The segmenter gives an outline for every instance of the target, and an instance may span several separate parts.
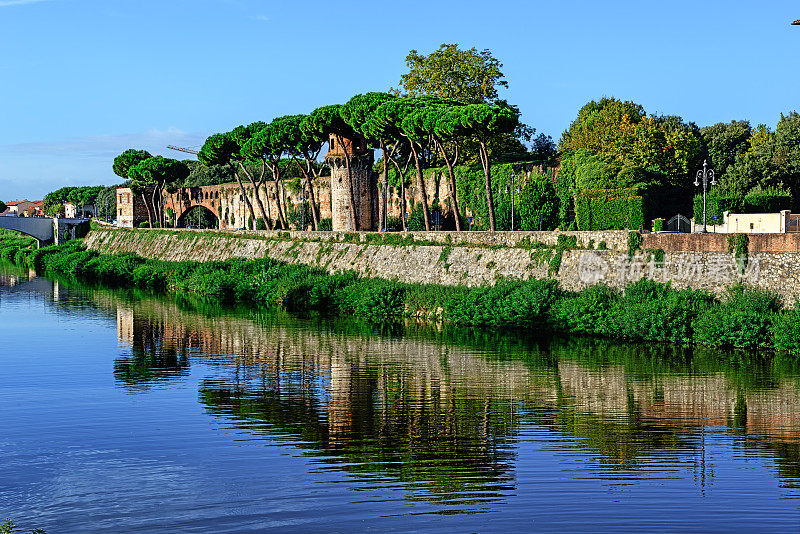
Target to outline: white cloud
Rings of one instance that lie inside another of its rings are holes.
[[[270,20],[270,18],[268,16],[264,15],[258,15],[251,17],[255,20],[263,22],[269,22]]]
[[[49,0],[0,0],[0,7],[7,7],[11,6],[29,4],[38,3]]]

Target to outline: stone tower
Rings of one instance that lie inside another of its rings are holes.
[[[331,183],[332,227],[334,231],[354,231],[350,213],[350,194],[348,186],[348,167],[347,156],[349,156],[354,193],[355,213],[359,231],[373,230],[373,206],[377,191],[372,169],[373,161],[373,152],[367,148],[365,141],[360,138],[349,139],[341,138],[341,144],[337,141],[336,137],[332,135],[329,140],[329,150],[325,158],[331,169]]]

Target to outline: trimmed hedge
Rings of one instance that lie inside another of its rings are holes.
[[[643,197],[637,194],[635,187],[630,189],[606,189],[582,190],[575,200],[576,218],[578,230],[602,230],[621,229],[640,230],[644,229],[645,214]]]

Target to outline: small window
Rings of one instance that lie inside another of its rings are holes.
[[[754,223],[750,223],[750,229],[753,230],[754,228]]]

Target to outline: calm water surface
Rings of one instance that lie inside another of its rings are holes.
[[[11,517],[26,529],[40,526],[51,534],[78,532],[500,532],[736,531],[783,532],[800,530],[800,374],[792,361],[764,361],[756,355],[608,343],[595,340],[540,340],[469,330],[438,331],[405,325],[383,326],[344,321],[293,318],[280,312],[224,309],[181,298],[163,298],[73,287],[0,267],[0,518]]]

